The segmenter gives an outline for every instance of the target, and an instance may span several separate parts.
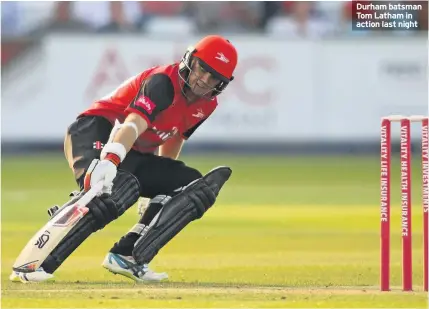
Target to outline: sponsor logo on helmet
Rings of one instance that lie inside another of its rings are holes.
[[[231,61],[227,58],[226,58],[224,54],[220,52],[217,52],[217,57],[214,58],[217,59],[225,63],[229,63]]]

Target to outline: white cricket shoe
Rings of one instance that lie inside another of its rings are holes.
[[[41,267],[36,270],[37,271],[26,273],[14,271],[13,271],[9,278],[12,282],[32,283],[36,283],[46,281],[53,278],[53,274],[50,274],[46,272]]]
[[[129,278],[137,282],[158,282],[163,280],[168,279],[168,274],[164,272],[162,273],[157,273],[149,269],[148,264],[140,265],[135,261],[133,257],[129,256],[125,256],[108,252],[102,264],[103,267],[107,269],[111,272],[115,274],[119,274]]]

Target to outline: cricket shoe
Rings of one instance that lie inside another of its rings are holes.
[[[119,274],[129,278],[137,282],[158,282],[168,278],[167,272],[157,273],[149,269],[148,264],[139,265],[132,256],[125,256],[109,252],[106,256],[102,264],[102,266],[111,272],[115,274]]]
[[[32,283],[36,283],[46,281],[53,278],[54,277],[53,275],[46,272],[41,267],[36,270],[37,271],[26,273],[14,271],[13,271],[9,278],[12,282]]]

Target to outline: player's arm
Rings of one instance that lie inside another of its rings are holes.
[[[204,118],[191,128],[185,132],[181,135],[176,135],[172,138],[166,141],[160,148],[160,153],[158,153],[162,156],[167,157],[174,159],[177,159],[179,156],[185,140],[188,140],[193,133],[202,125],[207,118]]]
[[[178,134],[176,134],[176,135],[166,141],[160,148],[159,156],[160,155],[161,156],[170,158],[176,160],[179,156],[184,142],[184,138]]]
[[[126,110],[129,114],[123,124],[115,125],[110,136],[111,141],[103,147],[102,159],[105,152],[105,158],[110,159],[117,154],[116,163],[118,159],[122,162],[128,152],[132,147],[136,140],[149,126],[155,119],[158,114],[167,108],[172,104],[174,97],[174,87],[169,77],[163,74],[155,74],[145,81],[136,97]]]
[[[114,136],[112,143],[118,143],[124,146],[126,154],[131,149],[136,140],[141,134],[145,132],[148,127],[148,123],[145,118],[141,117],[138,113],[130,113],[127,117],[121,127],[118,131]]]
[[[103,181],[107,189],[116,176],[117,168],[124,159],[136,140],[149,126],[155,119],[158,114],[170,106],[174,99],[174,87],[169,77],[163,74],[156,74],[144,81],[137,95],[126,109],[128,116],[122,124],[117,121],[110,134],[109,140],[104,147],[100,155],[101,161],[94,160],[88,169],[85,177],[84,184],[85,189],[87,190],[98,182]]]
[[[184,143],[195,131],[205,120],[206,119],[203,119],[193,127],[187,131],[182,135],[176,135],[172,138],[166,141],[160,148],[160,153],[158,153],[162,156],[167,157],[174,159],[177,159],[179,156]]]

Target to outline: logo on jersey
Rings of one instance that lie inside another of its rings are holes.
[[[150,99],[144,96],[139,97],[135,103],[135,106],[139,107],[146,111],[149,115],[152,114],[152,113],[156,106],[155,105]]]
[[[104,144],[99,141],[97,141],[93,143],[93,148],[99,150],[101,150],[104,146]]]
[[[229,63],[231,61],[227,58],[226,58],[224,54],[220,52],[217,52],[217,57],[214,58],[217,59],[225,63]]]
[[[152,130],[158,135],[161,140],[165,142],[167,140],[177,134],[178,130],[178,128],[177,127],[173,127],[172,130],[165,132],[167,131],[163,131],[159,130],[155,127],[154,126]]]
[[[205,114],[204,114],[202,109],[200,107],[198,110],[197,108],[197,113],[192,114],[193,117],[200,118],[204,118]]]

